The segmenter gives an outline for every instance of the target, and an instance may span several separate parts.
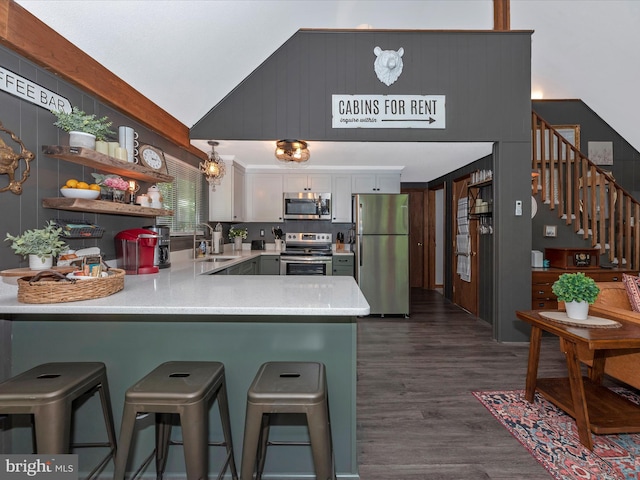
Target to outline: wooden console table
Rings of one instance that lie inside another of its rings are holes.
[[[585,328],[566,325],[548,320],[540,316],[539,311],[516,311],[517,318],[532,325],[526,384],[526,400],[533,403],[536,390],[547,399],[573,417],[576,422],[581,443],[593,451],[593,442],[591,434],[630,433],[640,432],[640,407],[601,385],[607,356],[621,349],[640,349],[640,325],[617,319],[613,316],[607,317],[620,323],[621,328]],[[565,353],[569,378],[553,378],[541,379],[537,378],[542,330],[559,337],[561,349]],[[594,360],[588,378],[582,376],[577,350],[579,343],[594,351]]]

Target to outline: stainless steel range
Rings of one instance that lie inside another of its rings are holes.
[[[286,246],[285,250],[280,254],[280,275],[332,275],[332,234],[328,233],[287,233],[284,238]]]

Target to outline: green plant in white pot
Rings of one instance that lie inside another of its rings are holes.
[[[563,273],[552,286],[552,292],[557,296],[559,301],[565,302],[566,313],[569,318],[580,320],[584,320],[587,318],[589,305],[595,302],[600,290],[595,281],[581,272],[576,273]]]
[[[8,233],[6,235],[5,241],[13,241],[11,247],[16,254],[29,258],[29,268],[36,270],[50,268],[53,263],[53,257],[69,248],[60,238],[62,229],[56,226],[53,221],[49,221],[45,227],[41,229],[26,230],[20,236],[13,236]]]
[[[95,114],[87,114],[77,107],[73,107],[70,113],[65,112],[61,110],[52,110],[52,113],[58,118],[54,125],[70,134],[70,146],[81,147],[95,149],[95,140],[105,141],[110,137],[115,136],[115,132],[110,129],[112,123],[107,117],[97,118]]]
[[[229,237],[234,243],[234,250],[242,250],[242,240],[247,238],[248,234],[247,228],[237,228],[231,227],[229,231]]]

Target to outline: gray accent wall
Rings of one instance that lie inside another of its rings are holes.
[[[30,176],[23,185],[23,194],[16,195],[8,191],[0,193],[0,204],[2,208],[2,220],[0,224],[0,270],[27,266],[28,262],[21,257],[14,254],[9,242],[4,241],[7,232],[16,235],[27,229],[42,228],[47,221],[53,218],[85,220],[102,226],[106,231],[100,239],[72,239],[67,242],[74,249],[96,246],[100,247],[106,259],[115,259],[114,235],[127,228],[135,228],[154,223],[153,218],[73,212],[42,208],[42,198],[60,196],[59,188],[71,177],[92,183],[94,169],[49,157],[41,153],[42,145],[68,145],[68,134],[54,126],[55,116],[47,110],[0,90],[0,120],[3,126],[16,134],[36,157],[31,163]],[[199,159],[167,141],[159,135],[145,128],[51,73],[37,66],[4,47],[0,47],[0,66],[9,70],[69,99],[73,106],[77,106],[88,113],[95,113],[98,117],[107,116],[113,123],[112,129],[117,132],[119,125],[130,125],[139,133],[140,142],[157,146],[173,156],[197,167]],[[8,146],[19,152],[19,145],[13,142],[8,135],[0,134]],[[0,174],[0,188],[8,185],[8,177]],[[17,178],[21,176],[25,164],[21,161]],[[144,193],[150,184],[142,183],[140,188]]]
[[[372,31],[300,30],[295,34],[190,129],[192,139],[249,140],[274,140],[282,138],[298,138],[311,141],[470,142],[493,142],[494,198],[494,229],[491,264],[480,280],[491,282],[491,308],[482,315],[493,325],[495,339],[499,341],[527,341],[529,329],[515,318],[515,310],[530,308],[530,271],[531,225],[529,201],[531,153],[530,139],[531,123],[530,81],[531,75],[531,31],[492,32],[412,31]],[[331,94],[446,95],[446,129],[332,129]],[[403,73],[390,87],[378,81],[373,69],[375,46],[388,50],[404,48]],[[524,214],[516,218],[514,211],[515,200],[523,200]]]
[[[191,139],[264,140],[287,138],[335,141],[472,141],[476,142],[495,141],[508,138],[526,141],[530,133],[530,52],[531,32],[336,31],[314,30],[300,30],[284,44],[191,128]],[[331,94],[389,94],[446,95],[447,129],[332,129]],[[403,72],[395,83],[387,87],[377,79],[373,67],[376,45],[387,51],[404,47]]]

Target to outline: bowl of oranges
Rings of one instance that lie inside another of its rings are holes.
[[[94,183],[92,185],[85,182],[74,179],[69,179],[60,189],[61,194],[65,197],[70,198],[88,199],[90,200],[99,198],[101,193],[99,185]]]

